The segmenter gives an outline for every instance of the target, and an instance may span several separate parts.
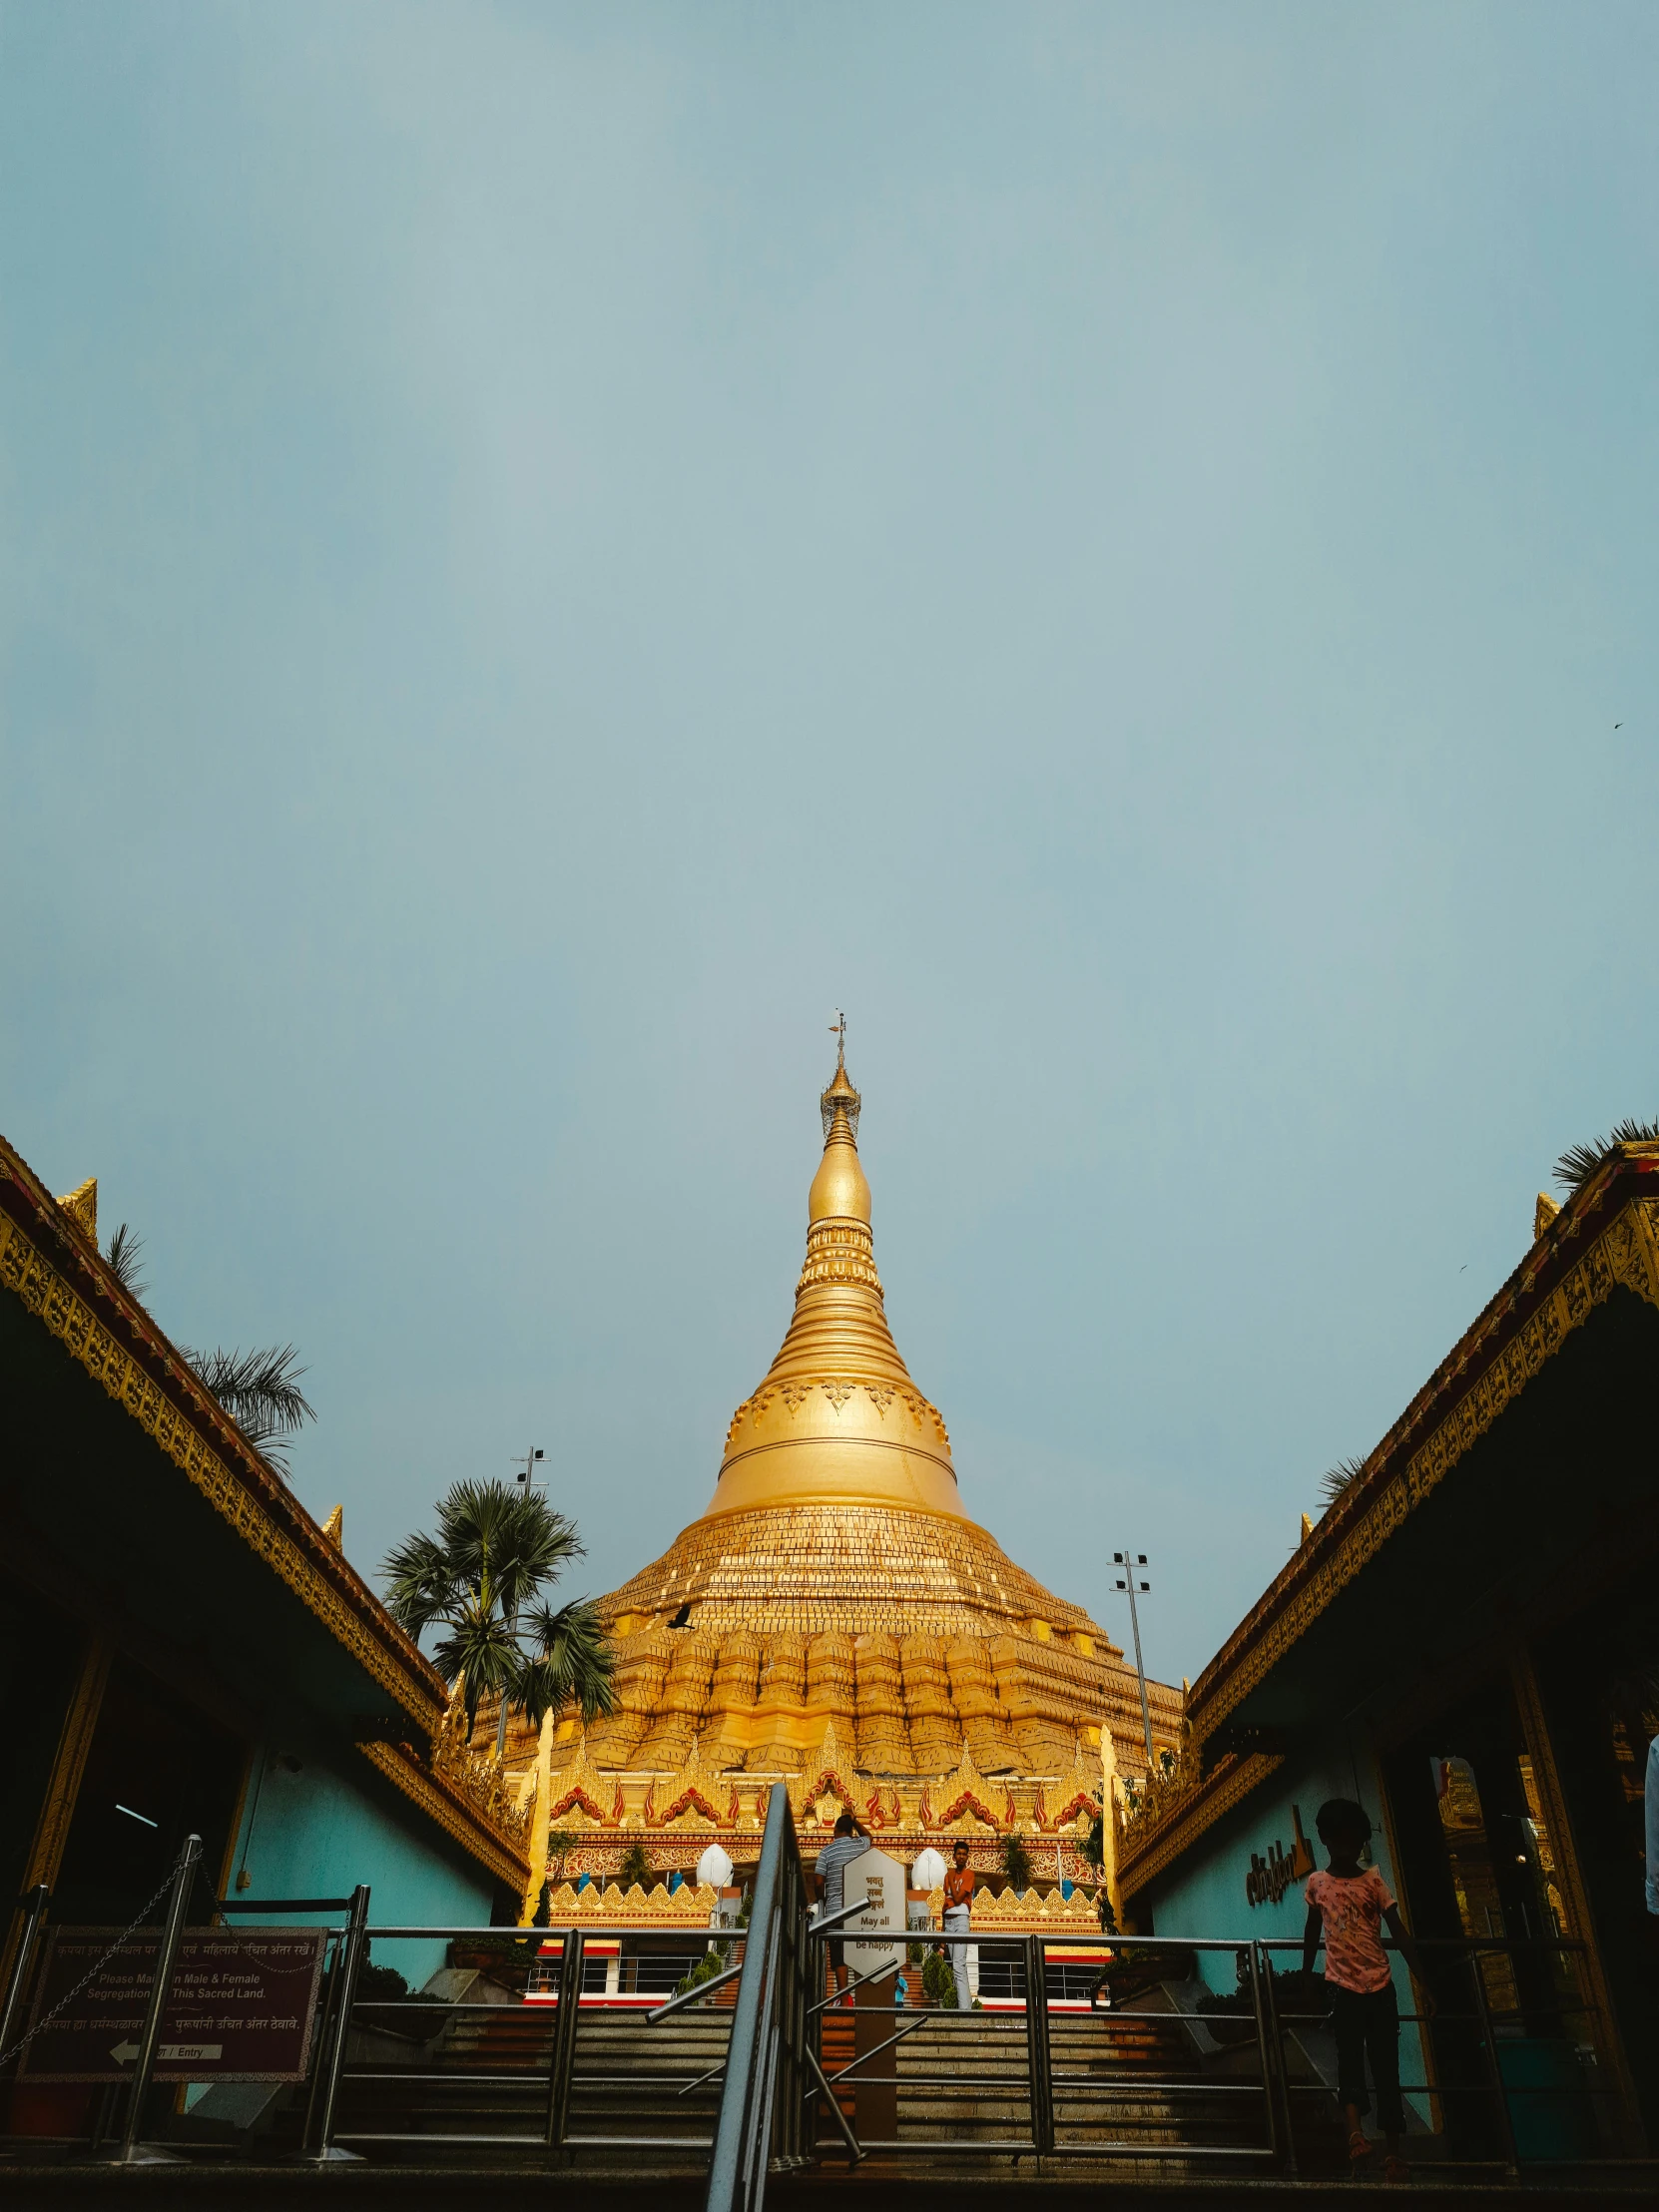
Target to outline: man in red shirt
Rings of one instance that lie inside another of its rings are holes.
[[[967,1843],[958,1841],[953,1850],[954,1863],[945,1875],[943,1923],[945,1934],[959,1935],[961,1939],[950,1946],[950,1957],[955,1983],[957,2008],[962,2011],[970,2010],[972,2003],[968,1972],[968,1937],[974,1878],[968,1864],[969,1851]]]

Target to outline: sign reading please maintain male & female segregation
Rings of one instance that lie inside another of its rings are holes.
[[[326,1935],[324,1930],[189,1930],[182,1935],[153,2072],[157,2080],[298,2080],[304,2078]],[[30,2023],[40,2022],[97,1965],[91,1979],[24,2048],[19,2072],[31,2079],[90,2082],[127,2078],[139,2054],[157,1963],[159,1932],[137,1931],[101,1965],[96,1964],[121,1931],[62,1927],[52,1932]]]

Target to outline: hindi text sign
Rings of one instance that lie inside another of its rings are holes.
[[[157,2080],[235,2080],[297,2081],[305,2077],[326,1930],[188,1930],[182,1935],[153,2073]],[[32,2080],[105,2081],[129,2077],[139,2052],[158,1957],[159,1932],[138,1930],[100,1967],[96,1964],[121,1931],[61,1927],[53,1930],[30,2023],[36,2025],[97,1965],[93,1978],[26,2044],[18,2071]]]
[[[867,1939],[880,1933],[903,1938],[906,1925],[906,1870],[902,1863],[873,1848],[847,1863],[843,1871],[843,1897],[846,1905],[853,1905],[862,1894],[868,1900],[863,1910],[842,1923],[846,1961],[856,1975],[882,1972],[897,1965],[902,1950],[897,1942],[875,1942]]]

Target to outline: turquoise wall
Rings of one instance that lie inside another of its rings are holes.
[[[250,1897],[347,1897],[359,1882],[370,1885],[370,1924],[485,1927],[490,1919],[494,1888],[490,1876],[378,1776],[361,1754],[351,1754],[361,1772],[341,1771],[338,1756],[290,1733],[260,1746],[252,1771],[233,1865],[248,1868]],[[445,1941],[381,1943],[374,1948],[374,1962],[394,1966],[417,1988],[444,1962]],[[339,1915],[294,1916],[292,1926],[338,1922]]]
[[[1266,1862],[1276,1842],[1288,1857],[1294,1849],[1293,1805],[1300,1809],[1302,1826],[1320,1869],[1329,1863],[1314,1826],[1319,1806],[1334,1797],[1358,1798],[1374,1821],[1372,1856],[1391,1892],[1398,1893],[1382,1823],[1381,1791],[1373,1762],[1363,1748],[1344,1742],[1311,1759],[1283,1767],[1242,1805],[1211,1828],[1133,1904],[1143,1924],[1148,1908],[1158,1936],[1226,1937],[1232,1945],[1251,1940],[1302,1939],[1308,1911],[1301,1880],[1293,1881],[1277,1903],[1248,1904],[1245,1883],[1253,1853]],[[1199,1954],[1201,1974],[1213,1988],[1229,1993],[1237,1983],[1232,1949]],[[1421,2081],[1425,2076],[1416,2025],[1402,2021],[1400,2036],[1401,2081]],[[1413,2008],[1410,1980],[1402,1960],[1393,1957],[1394,1990],[1402,2012]],[[1284,1972],[1301,1966],[1298,1953],[1273,1952],[1275,1971]],[[1426,2100],[1410,2100],[1426,2120]]]

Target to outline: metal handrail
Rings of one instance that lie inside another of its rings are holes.
[[[849,1981],[872,2046],[827,2068],[819,2045],[829,2007],[826,1936],[866,1909],[860,1902],[811,1921],[805,1867],[785,1787],[771,1791],[750,1927],[665,1928],[567,1922],[545,1928],[371,1926],[366,1886],[349,1899],[214,1900],[218,1912],[243,1918],[347,1911],[344,1926],[330,1927],[302,2135],[303,2155],[320,2163],[354,2156],[344,2147],[419,2142],[541,2146],[553,2162],[616,2143],[710,2153],[708,2212],[763,2212],[768,2174],[834,2147],[856,2163],[869,2152],[1057,2159],[1122,2158],[1297,2173],[1296,2114],[1331,2094],[1306,2048],[1286,2038],[1330,2016],[1282,2005],[1271,1956],[1302,1951],[1298,1937],[1101,1936],[1114,1966],[1146,1969],[1149,1983],[1178,1955],[1233,1953],[1241,1962],[1243,2002],[1229,2036],[1243,2067],[1233,2079],[1214,2078],[1208,2036],[1189,2044],[1190,2074],[1168,2045],[1120,2065],[1118,2042],[1107,2075],[1076,2071],[1079,2052],[1095,2044],[1081,2022],[1220,2024],[1167,1983],[1168,2008],[1130,2004],[1066,2019],[1067,2000],[1048,1996],[1049,1952],[1076,1942],[1068,1934],[1013,1936],[986,1925],[966,1940],[1008,1960],[1014,2010],[980,2042],[966,2015],[880,2001],[891,1964]],[[631,2086],[642,2076],[575,2071],[584,1968],[592,1940],[644,1936],[700,1948],[737,1940],[743,1960],[644,2012],[652,2025],[738,1984],[726,2057],[700,2072],[650,2071],[667,2108],[700,2090],[720,2093],[716,2133],[637,2136],[571,2132],[573,2087]],[[1403,2094],[1449,2100],[1444,2119],[1463,2112],[1447,2170],[1519,2173],[1518,2114],[1576,2099],[1586,2115],[1623,2095],[1609,2079],[1504,2080],[1504,2029],[1539,2012],[1594,2024],[1603,2013],[1575,1972],[1538,1973],[1548,2002],[1494,2001],[1483,1960],[1585,1954],[1582,1938],[1423,1937],[1427,1976],[1449,2000],[1433,2016],[1456,2033],[1453,2079],[1400,2082]],[[520,2070],[429,2071],[434,2048],[386,2071],[347,2057],[353,2020],[414,2010],[467,2018],[504,2008],[440,1996],[359,2000],[355,1989],[372,1940],[488,1940],[509,1957],[546,1951],[549,2037]],[[518,2083],[545,2100],[527,2135],[339,2129],[342,2086],[384,2079],[414,2090],[455,2078],[491,2090]],[[863,2138],[839,2098],[867,2087],[910,2097],[899,2141]],[[32,1922],[7,1973],[0,2011],[15,2026],[34,1976],[49,1898],[36,1891]],[[963,1936],[919,1928],[880,1936],[891,1948],[955,1949]],[[1579,2158],[1525,2162],[1621,2170],[1644,2162],[1588,2151]],[[120,2156],[133,2156],[143,2100],[131,2090]],[[145,2041],[155,2042],[167,1973],[160,1957]],[[1401,2009],[1401,2024],[1422,2024],[1426,2012]],[[923,2026],[948,2039],[909,2042]]]
[[[810,2039],[808,1999],[811,1944],[806,1914],[805,1875],[786,1786],[772,1786],[733,2023],[706,2198],[707,2212],[762,2212],[775,2140],[780,2163],[800,2162],[804,2143],[801,2089],[808,2069],[822,2073]]]

